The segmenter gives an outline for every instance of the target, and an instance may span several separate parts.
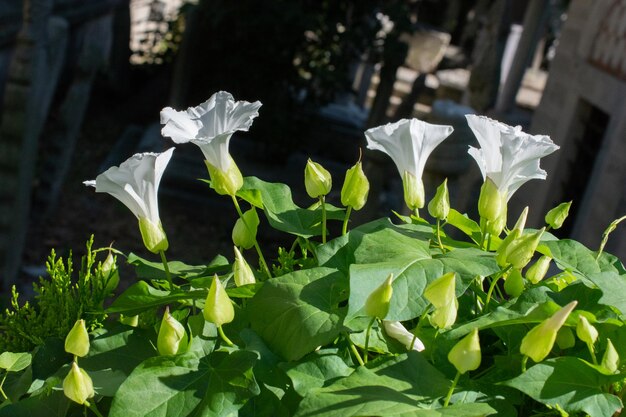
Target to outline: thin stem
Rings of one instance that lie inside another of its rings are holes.
[[[364,362],[356,347],[352,342],[348,334],[344,334],[344,335],[350,347],[351,352],[352,352],[360,366],[364,366]]]
[[[420,218],[419,213],[419,209],[417,208],[415,208],[415,216],[418,220]]]
[[[163,250],[159,251],[159,252],[164,268],[166,276],[169,286],[170,290],[174,289],[172,280],[167,260],[165,254]]]
[[[326,243],[326,214],[325,201],[325,197],[326,196],[322,195],[319,197],[322,210],[322,244]]]
[[[224,342],[229,346],[234,346],[234,343],[227,337],[223,331],[221,324],[220,326],[217,326],[218,333]]]
[[[367,328],[366,335],[364,350],[364,363],[367,363],[368,359],[368,352],[370,335],[371,329],[373,325],[376,320],[375,316],[374,318],[372,318]]]
[[[489,305],[490,300],[495,287],[496,287],[497,281],[511,269],[511,265],[510,265],[505,268],[505,269],[500,271],[493,279],[488,290],[485,303],[485,308]]]
[[[449,404],[449,402],[456,386],[460,378],[461,374],[461,373],[457,371],[457,373],[454,379],[445,399],[443,407],[447,407]]]
[[[592,362],[594,365],[598,365],[597,359],[595,353],[593,346],[593,344],[587,343],[586,342],[592,361]]]
[[[268,278],[272,277],[269,269],[257,240],[256,235],[252,238],[254,238],[254,247],[257,252],[262,269],[264,269],[266,273]],[[238,214],[240,218],[246,227],[249,232],[252,232],[244,217],[240,206],[235,196],[231,196],[235,207]]]
[[[443,246],[441,239],[441,228],[440,221],[441,220],[437,219],[436,226],[436,232],[438,244],[442,252],[442,254],[445,254],[445,249]]]
[[[349,218],[352,210],[352,206],[348,206],[346,211],[346,215],[343,224],[342,231],[342,235],[344,235],[347,233],[347,229]]]
[[[487,239],[487,246],[486,248],[489,253],[490,249],[492,241],[492,235],[490,232]]]
[[[525,355],[524,355],[522,359],[521,365],[522,373],[525,373],[527,368],[527,362],[529,357]]]
[[[0,383],[0,393],[4,398],[5,401],[8,400],[8,396],[5,393],[3,389],[3,385],[7,377],[8,373],[8,370],[4,375],[1,382]]]
[[[481,224],[480,228],[481,232],[481,236],[480,247],[481,251],[484,247],[484,245],[487,235],[485,224]],[[482,222],[480,223],[485,223],[483,222]]]
[[[95,400],[94,402],[90,402],[86,401],[85,404],[97,417],[103,417],[103,416],[98,409],[95,403]]]

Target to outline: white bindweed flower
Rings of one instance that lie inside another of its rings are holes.
[[[484,180],[491,179],[496,186],[500,194],[508,201],[515,192],[526,182],[532,179],[546,179],[547,173],[540,166],[540,158],[548,155],[559,149],[547,135],[532,135],[522,132],[520,126],[513,127],[484,116],[472,115],[466,115],[468,123],[480,145],[480,149],[470,146],[468,152],[477,161]]]
[[[400,121],[373,128],[366,131],[367,147],[369,149],[382,151],[390,156],[394,162],[403,180],[405,202],[412,210],[423,207],[425,202],[424,191],[422,176],[427,159],[434,149],[453,132],[453,127],[445,125],[434,125],[415,119],[402,119]]]
[[[211,96],[208,100],[196,107],[191,107],[184,111],[177,111],[168,106],[161,111],[162,135],[171,138],[176,144],[191,142],[199,146],[204,155],[214,187],[218,193],[232,195],[242,186],[243,182],[240,172],[229,153],[229,143],[234,131],[248,131],[262,104],[258,101],[252,103],[245,101],[235,101],[232,95],[228,92],[220,91]]]
[[[162,153],[141,153],[133,155],[118,167],[114,166],[97,176],[95,180],[85,181],[84,185],[96,187],[96,192],[106,192],[125,204],[137,218],[144,243],[148,250],[154,253],[165,251],[168,247],[167,239],[161,224],[157,199],[158,188],[163,174],[172,156],[174,149],[173,147]]]
[[[389,321],[383,320],[383,326],[387,335],[405,345],[408,350],[412,349],[420,352],[426,350],[423,342],[412,333],[407,330],[400,322],[394,321]]]

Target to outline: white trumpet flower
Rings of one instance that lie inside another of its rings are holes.
[[[405,345],[408,350],[412,349],[420,352],[426,350],[423,342],[412,333],[407,330],[400,322],[394,321],[389,321],[383,320],[383,326],[388,336],[396,340]]]
[[[168,242],[160,221],[157,197],[158,189],[162,176],[172,156],[174,148],[171,148],[162,153],[138,153],[129,158],[118,167],[114,166],[97,176],[95,180],[85,181],[85,185],[95,187],[96,191],[108,193],[123,203],[137,218],[144,243],[151,252],[156,253],[167,250]]]
[[[480,145],[480,149],[470,146],[468,152],[477,161],[484,180],[491,179],[496,186],[500,194],[508,201],[515,192],[526,182],[532,179],[546,179],[547,172],[540,168],[540,158],[548,155],[559,149],[547,135],[532,135],[522,132],[520,126],[513,127],[484,116],[472,115],[466,115],[468,123]]]
[[[389,155],[394,162],[403,180],[405,201],[412,210],[424,207],[425,200],[422,177],[427,159],[436,147],[453,132],[453,127],[445,125],[434,125],[415,119],[403,119],[399,121],[370,129],[365,132],[368,149],[381,151]]]

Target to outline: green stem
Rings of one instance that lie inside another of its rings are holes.
[[[8,373],[8,370],[4,375],[2,379],[2,381],[0,381],[0,393],[4,398],[5,401],[8,400],[8,396],[5,393],[3,389],[3,385],[7,377]]]
[[[342,231],[342,235],[345,235],[347,232],[347,228],[349,219],[352,209],[351,205],[350,207],[349,205],[346,210],[346,215],[343,224]]]
[[[98,409],[95,403],[96,402],[90,402],[86,401],[85,404],[97,417],[103,417],[103,416]]]
[[[255,235],[254,238],[254,247],[257,252],[262,269],[264,269],[266,273],[268,278],[272,277],[269,269]],[[244,217],[240,206],[235,196],[231,196],[235,207],[238,214],[240,218],[250,233],[251,230],[246,221]]]
[[[587,343],[586,342],[592,361],[592,362],[594,365],[598,365],[597,359],[594,351],[593,344]]]
[[[440,249],[441,249],[443,255],[446,252],[441,240],[441,230],[440,221],[441,220],[437,219],[436,226],[436,232],[438,244]]]
[[[458,372],[457,373],[454,379],[445,399],[443,407],[447,407],[449,404],[449,402],[456,386],[460,378],[461,374],[462,373]]]
[[[525,373],[527,368],[527,362],[529,357],[525,355],[524,355],[522,359],[521,365],[522,373]]]
[[[487,246],[486,248],[489,253],[490,249],[492,241],[492,235],[490,232],[487,239]]]
[[[484,249],[484,245],[487,235],[486,228],[484,224],[481,224],[480,228],[481,232],[481,236],[480,247],[481,250]]]
[[[326,243],[326,222],[327,222],[326,218],[325,197],[324,195],[323,195],[319,197],[322,210],[322,244]]]
[[[366,335],[364,350],[364,363],[367,363],[368,359],[368,352],[370,335],[371,329],[373,325],[376,320],[376,318],[372,318],[367,328]]]
[[[505,269],[500,271],[493,279],[488,290],[485,303],[485,307],[487,307],[488,306],[491,299],[491,297],[498,280],[507,272],[511,269],[511,265],[510,265],[505,268]]]
[[[222,326],[217,326],[218,333],[224,342],[229,346],[234,346],[234,343],[227,337],[223,331]]]
[[[419,209],[417,208],[415,208],[415,216],[418,220],[420,218],[419,213]]]
[[[350,349],[355,357],[360,366],[364,366],[364,362],[356,347],[352,342],[348,334],[344,334],[344,335],[350,347]]]
[[[168,264],[165,254],[163,250],[159,251],[159,252],[164,268],[169,287],[171,291],[174,290],[173,284]]]

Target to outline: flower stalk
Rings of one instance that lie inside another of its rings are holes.
[[[257,253],[259,257],[259,261],[263,270],[264,270],[268,278],[272,277],[270,270],[259,245],[255,234],[254,239],[254,246]],[[238,214],[240,218],[248,230],[251,230],[245,219],[244,215],[238,202],[236,196],[231,196],[235,207]]]

